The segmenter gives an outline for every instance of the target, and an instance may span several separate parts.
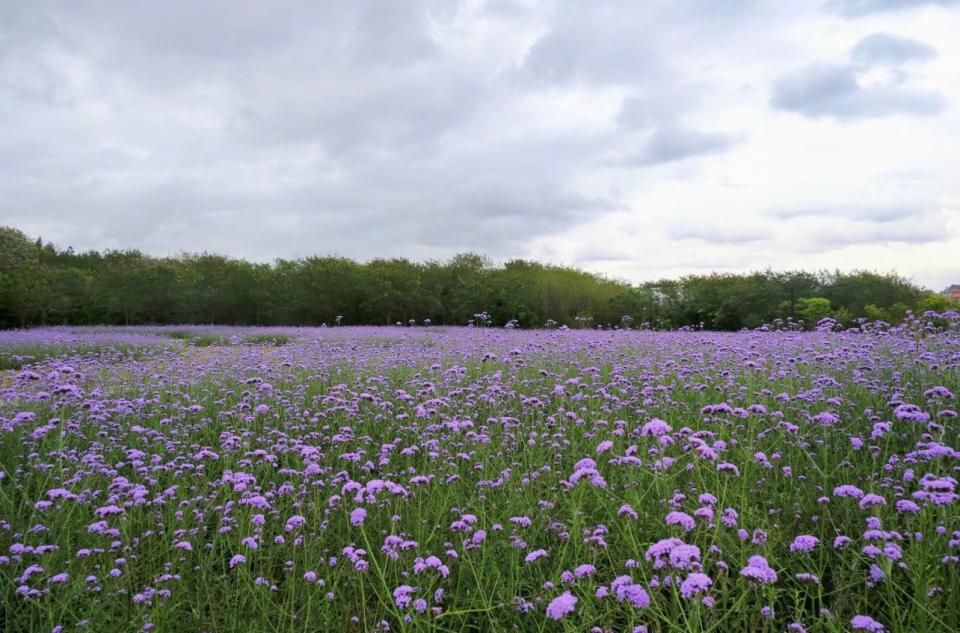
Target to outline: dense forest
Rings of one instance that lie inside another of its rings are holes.
[[[523,328],[549,325],[675,328],[688,326],[727,330],[753,328],[782,319],[803,320],[807,327],[828,316],[847,324],[860,317],[897,323],[907,311],[956,309],[957,303],[922,288],[897,275],[864,271],[811,273],[802,271],[696,275],[635,285],[571,268],[514,259],[498,267],[479,254],[461,254],[445,262],[412,262],[405,259],[375,259],[364,264],[340,257],[313,257],[262,264],[211,254],[185,254],[175,257],[152,257],[135,250],[79,253],[31,239],[16,229],[0,227],[0,328],[58,324],[194,324],[307,325],[416,323],[502,325],[512,322]]]

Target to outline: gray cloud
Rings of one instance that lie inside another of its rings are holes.
[[[417,225],[417,236],[425,244],[437,247],[449,247],[450,236],[461,234],[459,249],[491,251],[491,243],[506,247],[495,255],[499,255],[518,246],[518,237],[534,233],[547,234],[615,209],[616,205],[602,198],[591,198],[574,192],[554,190],[540,186],[524,189],[513,187],[505,190],[473,188],[458,192],[435,206],[424,210]],[[464,220],[456,211],[464,206],[476,213],[470,234],[463,233]]]
[[[622,100],[620,109],[617,115],[617,124],[625,130],[651,129],[663,124],[675,122],[680,114],[696,106],[698,97],[697,91],[688,86],[674,84],[660,87],[654,90],[650,90],[642,94],[631,94]]]
[[[674,222],[667,227],[667,235],[671,238],[681,240],[691,239],[713,244],[749,244],[765,240],[772,236],[770,232],[759,227],[744,225],[704,223],[705,222]]]
[[[930,6],[950,7],[956,5],[960,0],[831,0],[825,6],[831,11],[849,18],[861,17],[872,14],[907,10]]]
[[[936,210],[936,206],[931,204],[902,203],[904,204],[878,205],[871,206],[860,204],[846,205],[785,207],[769,210],[768,215],[783,219],[805,218],[814,217],[826,220],[846,219],[872,223],[887,223],[925,217]]]
[[[937,114],[947,107],[944,98],[937,93],[895,85],[864,86],[857,82],[855,67],[844,64],[814,64],[782,76],[774,82],[771,103],[774,108],[798,113],[810,117],[832,116],[842,119],[877,117],[901,114],[928,116]]]
[[[637,254],[634,250],[612,248],[607,242],[602,244],[588,244],[581,247],[576,254],[576,261],[580,264],[609,263],[627,263],[635,260]]]
[[[682,122],[683,114],[698,107],[698,94],[694,87],[680,82],[640,91],[635,91],[623,98],[616,119],[617,126],[624,132],[624,138],[631,139],[644,135],[639,149],[634,148],[615,153],[617,157],[605,162],[632,167],[646,167],[682,161],[694,157],[725,153],[743,140],[743,135],[703,131],[689,127]]]
[[[534,42],[522,60],[519,74],[536,85],[563,85],[574,84],[597,85],[648,86],[656,91],[669,90],[678,80],[682,83],[684,74],[674,67],[674,56],[664,52],[682,50],[700,59],[716,53],[716,43],[749,34],[754,37],[767,19],[778,16],[770,3],[759,0],[745,0],[733,3],[722,0],[681,0],[649,6],[627,8],[617,0],[594,0],[590,2],[559,2],[554,8],[547,28]]]
[[[318,142],[328,154],[335,155],[386,147],[398,148],[406,146],[427,144],[468,121],[475,110],[486,99],[485,87],[473,78],[462,76],[456,68],[441,64],[431,64],[387,73],[363,92],[339,94],[332,98],[327,94],[299,94],[295,91],[250,95],[231,123],[232,131],[237,137],[255,144],[281,144]]]
[[[850,60],[855,63],[868,66],[878,64],[896,65],[912,61],[934,59],[937,55],[936,49],[918,40],[903,37],[883,32],[878,32],[865,37],[858,42],[851,51]]]
[[[551,84],[590,83],[636,84],[668,75],[663,59],[655,54],[656,42],[652,19],[654,15],[645,15],[641,12],[622,11],[622,5],[605,0],[590,4],[560,3],[548,29],[531,46],[522,61],[519,75],[537,85]]]
[[[570,184],[588,156],[609,140],[556,131],[547,139],[488,130],[473,136],[484,114],[507,104],[507,96],[479,59],[459,58],[446,51],[435,33],[459,21],[461,6],[427,1],[404,3],[360,2],[340,5],[288,2],[282,11],[256,3],[239,3],[228,12],[191,2],[116,6],[107,3],[82,10],[71,3],[53,3],[44,12],[3,5],[0,33],[0,117],[20,123],[0,140],[0,203],[0,223],[11,223],[61,244],[141,248],[155,253],[213,249],[262,260],[284,255],[335,252],[361,258],[380,255],[435,256],[473,247],[495,256],[518,251],[530,238],[550,234],[615,207],[611,200],[582,193]],[[51,152],[48,143],[55,138],[71,140]]]
[[[731,148],[741,140],[738,136],[719,133],[704,132],[676,125],[656,127],[640,150],[628,154],[618,161],[625,166],[645,167],[680,161],[699,156],[723,153]]]
[[[359,258],[378,253],[434,255],[469,247],[503,255],[531,241],[620,208],[616,193],[599,194],[578,187],[609,153],[631,154],[633,165],[653,165],[727,150],[734,138],[680,126],[677,115],[695,113],[704,87],[669,65],[658,50],[669,44],[672,23],[696,33],[698,42],[709,42],[711,22],[689,19],[691,7],[679,2],[658,11],[627,11],[615,1],[589,6],[527,7],[501,2],[472,15],[469,4],[426,0],[384,4],[371,0],[329,5],[292,0],[276,7],[240,1],[227,10],[190,1],[115,4],[101,0],[85,6],[54,0],[43,7],[11,2],[0,7],[0,118],[17,122],[0,141],[0,201],[0,219],[60,243],[102,247],[134,246],[153,252],[216,249],[261,259],[334,250]],[[621,125],[638,127],[640,108],[649,111],[650,134],[638,153],[633,136],[596,130],[584,133],[560,122],[542,130],[509,114],[522,112],[522,100],[572,83],[630,85]],[[463,25],[486,16],[503,29],[529,29],[543,19],[547,28],[492,64],[488,51],[495,39],[473,54],[459,48]],[[747,28],[752,13],[718,6],[700,7],[710,19],[734,29]]]
[[[811,253],[819,253],[833,248],[881,243],[894,244],[930,244],[947,240],[951,236],[943,221],[914,224],[910,223],[899,225],[873,225],[865,227],[823,227],[809,234],[810,240],[805,250]]]
[[[936,203],[918,201],[905,201],[898,204],[861,204],[826,206],[806,206],[775,209],[767,215],[787,221],[786,230],[791,236],[799,236],[802,250],[809,253],[821,253],[832,249],[858,245],[880,244],[928,244],[940,242],[950,239],[951,233],[947,217]]]

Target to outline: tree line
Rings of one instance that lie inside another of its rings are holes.
[[[956,309],[957,304],[898,275],[865,271],[811,273],[802,271],[696,275],[635,285],[569,267],[513,259],[498,267],[479,254],[460,254],[447,261],[412,262],[405,259],[376,259],[363,263],[340,257],[313,257],[263,264],[208,253],[156,258],[136,250],[76,251],[31,239],[17,229],[0,226],[0,327],[23,327],[56,324],[215,324],[262,325],[381,324],[410,323],[501,325],[511,323],[523,328],[549,325],[670,328],[691,327],[725,330],[754,328],[780,320],[803,320],[808,328],[826,316],[847,324],[859,317],[896,323],[909,311]]]

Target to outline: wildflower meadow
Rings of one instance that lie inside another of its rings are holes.
[[[960,314],[911,315],[901,326],[868,323],[841,331],[828,321],[813,333],[776,327],[730,332],[412,326],[301,328],[51,328],[3,333],[0,396],[0,630],[12,632],[124,631],[229,632],[497,631],[891,633],[960,630],[960,422]]]

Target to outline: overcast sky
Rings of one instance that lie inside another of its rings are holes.
[[[497,261],[518,257],[575,265],[638,282],[692,272],[806,268],[896,270],[936,290],[960,279],[960,0],[692,0],[528,2],[515,0],[286,2],[0,0],[0,223],[77,250],[134,247],[154,254],[211,251],[257,260],[331,253],[366,260],[376,257],[445,258],[463,250],[483,252]]]

